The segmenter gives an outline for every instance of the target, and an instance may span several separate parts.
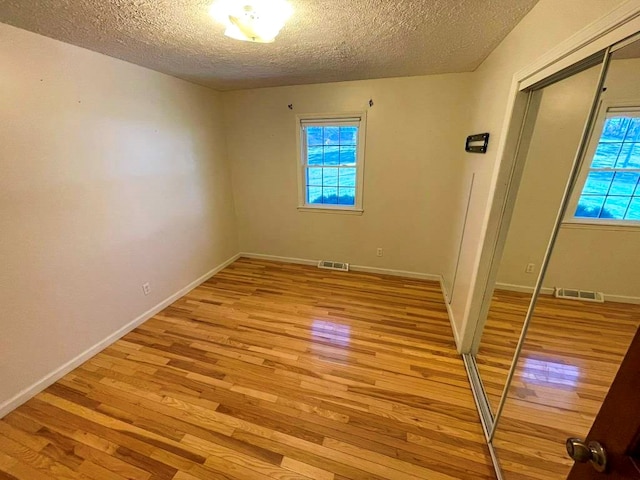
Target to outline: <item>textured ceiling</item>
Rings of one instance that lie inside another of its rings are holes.
[[[229,39],[223,35],[224,27],[214,22],[208,15],[209,0],[0,0],[0,21],[28,30],[220,90],[403,76],[473,71],[491,51],[535,4],[536,0],[290,0],[295,13],[273,44],[253,44]]]

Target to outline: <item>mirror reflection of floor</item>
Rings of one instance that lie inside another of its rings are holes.
[[[550,479],[565,479],[572,464],[565,451],[564,443],[567,436],[583,437],[587,434],[640,322],[640,305],[610,302],[596,303],[557,299],[549,295],[540,295],[538,302],[494,443],[507,480]],[[519,306],[526,310],[528,296],[513,292],[512,301],[516,310]],[[503,320],[502,342],[508,338],[508,321]],[[519,332],[522,319],[513,329]],[[513,341],[517,341],[518,334],[514,334]],[[500,296],[505,301],[505,291]]]
[[[487,398],[494,413],[497,411],[522,328],[531,298],[531,293],[522,293],[496,289],[493,296],[476,360]]]

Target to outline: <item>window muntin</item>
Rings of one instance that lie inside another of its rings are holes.
[[[334,117],[325,119],[300,119],[301,161],[302,172],[301,179],[303,195],[301,206],[316,208],[337,209],[361,209],[361,201],[364,136],[362,117]]]
[[[574,213],[574,220],[595,223],[619,223],[640,222],[640,112],[632,108],[624,110],[616,108],[612,108],[607,111],[596,147],[593,151],[591,162],[586,173]]]

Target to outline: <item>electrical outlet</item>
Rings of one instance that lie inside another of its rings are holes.
[[[144,295],[149,295],[151,290],[150,288],[150,284],[147,282],[142,285],[142,288]]]
[[[383,255],[383,248],[377,248],[376,254],[378,257],[382,257]]]
[[[534,263],[531,263],[527,264],[525,271],[527,273],[534,273],[535,268],[535,264]]]

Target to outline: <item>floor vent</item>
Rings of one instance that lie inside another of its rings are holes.
[[[347,263],[322,260],[318,263],[318,268],[335,270],[342,271],[349,271],[349,264]]]
[[[604,295],[602,292],[588,291],[574,289],[560,288],[555,288],[555,297],[558,298],[571,299],[594,302],[603,303],[604,301]]]

